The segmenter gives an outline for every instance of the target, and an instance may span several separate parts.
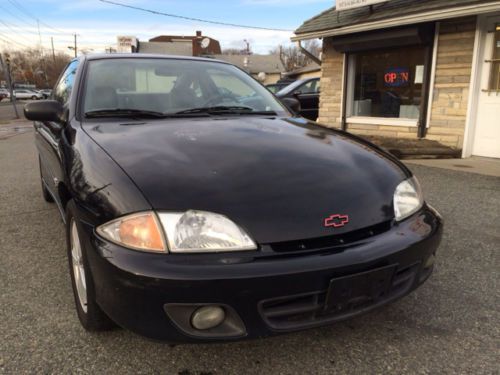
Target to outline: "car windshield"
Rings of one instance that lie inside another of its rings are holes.
[[[171,115],[202,112],[224,114],[237,113],[241,115],[264,114],[284,115],[288,112],[272,95],[269,91],[244,72],[232,65],[216,62],[169,58],[114,58],[90,61],[86,81],[84,103],[84,113],[89,117],[110,116],[121,113],[139,115],[142,110],[146,115],[159,114]]]

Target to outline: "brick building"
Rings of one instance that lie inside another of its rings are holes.
[[[478,0],[359,0],[356,4],[376,4],[339,10],[334,7],[306,21],[295,32],[295,41],[319,38],[323,40],[320,108],[318,122],[330,127],[342,128],[353,133],[410,139],[423,138],[436,141],[461,151],[463,158],[472,155],[500,158],[500,1]]]
[[[192,36],[170,35],[161,35],[150,39],[146,43],[133,36],[117,36],[117,52],[122,53],[146,53],[191,56],[209,56],[222,53],[219,41],[210,37],[202,35],[202,31],[196,31],[196,35]]]

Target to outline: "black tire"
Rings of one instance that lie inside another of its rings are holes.
[[[31,98],[32,100],[36,100],[39,98],[36,96],[32,96]]]
[[[42,175],[41,161],[40,156],[38,158],[39,162],[39,166],[40,180],[42,192],[43,199],[47,202],[50,203],[54,202],[54,200],[52,196],[45,185]]]
[[[66,209],[66,231],[67,251],[69,266],[71,280],[75,303],[78,317],[82,326],[88,331],[105,331],[117,327],[102,310],[95,301],[95,290],[91,272],[84,247],[80,245],[81,251],[81,259],[85,276],[86,292],[86,312],[83,307],[79,297],[75,280],[75,276],[72,257],[72,239],[71,233],[73,222],[76,226],[76,230],[79,238],[82,231],[80,227],[81,225],[76,215],[77,210],[74,203],[71,199],[67,204]]]

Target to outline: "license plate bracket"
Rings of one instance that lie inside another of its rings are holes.
[[[392,265],[352,275],[332,279],[330,282],[324,306],[325,311],[344,311],[355,305],[361,305],[368,302],[377,300],[387,292],[392,283],[393,276],[398,265]]]

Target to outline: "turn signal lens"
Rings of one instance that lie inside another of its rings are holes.
[[[129,248],[148,251],[166,252],[167,248],[164,241],[161,228],[155,214],[151,212],[129,215],[105,224],[97,228],[97,233],[103,237],[111,241]]]

